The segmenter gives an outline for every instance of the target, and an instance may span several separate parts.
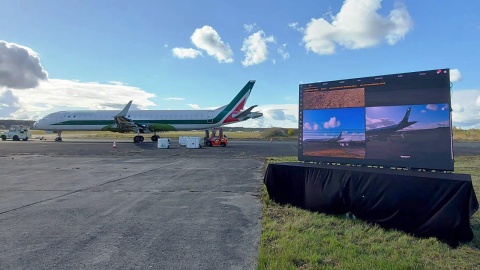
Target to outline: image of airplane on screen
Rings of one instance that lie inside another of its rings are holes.
[[[303,115],[303,127],[302,131],[303,143],[302,145],[303,149],[302,155],[307,156],[345,158],[365,158],[365,108],[339,108],[337,109],[304,110]]]
[[[337,109],[305,110],[303,114],[303,141],[328,142],[333,143],[343,141],[364,141],[365,113],[364,108],[341,108]]]
[[[326,142],[337,142],[343,139],[342,137],[342,133],[344,132],[340,132],[338,136],[331,138],[319,139]]]
[[[366,135],[367,139],[388,139],[394,137],[399,137],[404,138],[405,135],[414,131],[449,127],[449,108],[448,104],[424,104],[420,105],[391,106],[375,107],[366,107]]]
[[[410,114],[411,110],[410,106],[406,111],[406,112],[403,118],[398,124],[390,125],[382,127],[370,129],[368,130],[367,128],[367,134],[370,135],[382,133],[394,132],[403,129],[412,125],[418,122],[419,121],[409,121]]]

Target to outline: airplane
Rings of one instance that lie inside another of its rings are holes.
[[[337,142],[343,139],[342,137],[342,133],[344,132],[339,132],[341,133],[337,136],[333,138],[329,139],[322,140],[325,142]]]
[[[418,122],[419,121],[409,121],[410,111],[411,113],[411,107],[409,107],[406,112],[402,120],[397,124],[373,129],[366,130],[366,136],[369,137],[377,137],[375,136],[385,137],[389,136],[395,132],[401,130],[414,124]]]
[[[58,132],[55,141],[62,141],[61,135],[62,131],[95,131],[106,130],[116,132],[128,132],[132,131],[138,133],[133,139],[134,143],[139,143],[144,141],[144,137],[139,133],[153,133],[151,141],[157,141],[159,137],[156,133],[160,131],[189,130],[208,129],[251,119],[262,117],[263,113],[251,111],[258,105],[252,106],[243,111],[243,109],[255,83],[255,80],[250,80],[233,99],[230,103],[214,110],[130,110],[131,100],[121,111],[115,110],[92,110],[60,111],[49,114],[33,124],[34,129],[44,130]]]
[[[338,136],[334,136],[333,138],[329,138],[315,139],[308,139],[304,141],[306,142],[310,142],[308,141],[314,142],[329,143],[335,143],[341,141],[343,139],[342,134],[344,132],[340,132]]]

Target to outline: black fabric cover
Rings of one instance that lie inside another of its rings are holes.
[[[477,210],[479,205],[473,189],[470,175],[462,174],[452,174],[357,167],[324,165],[308,163],[276,163],[268,166],[264,179],[270,198],[279,203],[292,205],[313,211],[332,214],[342,214],[350,212],[360,219],[377,224],[385,228],[395,228],[422,237],[435,237],[455,247],[460,242],[470,241],[474,237],[470,225],[470,218]]]

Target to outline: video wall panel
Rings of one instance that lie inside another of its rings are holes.
[[[299,148],[298,156],[299,160],[306,161],[385,166],[454,171],[453,160],[449,69],[434,70],[332,81],[299,85]]]

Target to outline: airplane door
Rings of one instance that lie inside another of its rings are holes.
[[[66,117],[66,113],[62,113],[58,115],[56,121],[57,123],[62,124],[63,124],[64,120],[65,122]]]
[[[208,111],[207,116],[207,123],[213,123],[213,111]]]

